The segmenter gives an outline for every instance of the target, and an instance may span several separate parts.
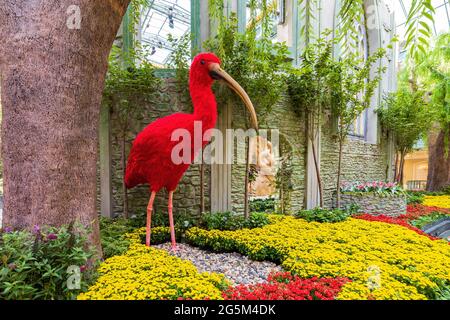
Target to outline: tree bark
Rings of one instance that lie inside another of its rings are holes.
[[[397,178],[398,173],[399,163],[399,153],[396,149],[395,161],[394,176],[394,182],[398,182],[398,176]]]
[[[96,165],[98,154],[98,127],[100,106],[109,53],[129,0],[104,0],[100,1],[84,0],[2,0],[0,4],[0,68],[3,116],[2,135],[3,139],[2,152],[4,167],[4,225],[22,229],[30,229],[36,224],[58,226],[78,221],[93,228],[90,241],[100,249],[98,222],[96,208]]]
[[[427,180],[427,191],[439,191],[444,187],[450,184],[450,157],[446,156],[445,139],[445,135],[448,135],[447,139],[450,139],[450,130],[442,130],[442,131],[430,133],[428,140],[429,150],[429,166]]]
[[[400,165],[399,172],[398,181],[397,181],[399,185],[403,186],[404,181],[404,164],[405,160],[406,152],[405,150],[401,150],[400,155]]]

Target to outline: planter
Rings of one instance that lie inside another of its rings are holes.
[[[365,213],[373,215],[384,215],[392,217],[397,217],[407,213],[407,203],[406,196],[402,194],[385,196],[381,196],[378,194],[371,192],[365,193],[341,193],[341,208],[349,208],[352,206],[358,206],[358,213]]]

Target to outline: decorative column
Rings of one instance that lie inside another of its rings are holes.
[[[232,192],[232,186],[231,182],[232,176],[231,164],[227,163],[221,164],[211,164],[211,193],[211,212],[217,212],[232,211],[232,206],[231,196]],[[219,106],[219,114],[217,122],[217,128],[223,133],[223,154],[226,155],[233,150],[229,150],[233,144],[229,139],[234,139],[226,134],[226,130],[232,128],[232,114],[233,110],[232,105]],[[238,28],[239,32],[245,32],[246,20],[246,0],[224,0],[224,14],[228,15],[232,12],[236,12],[238,17]],[[210,34],[215,29],[210,27]],[[204,16],[209,17],[206,12]]]

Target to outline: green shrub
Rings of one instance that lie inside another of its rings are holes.
[[[88,248],[87,237],[87,232],[84,228],[77,226],[76,230],[72,226],[56,228],[46,227],[42,229],[36,226],[33,232],[25,231],[14,231],[6,230],[0,234],[0,300],[9,299],[19,300],[42,299],[54,300],[73,299],[82,291],[86,290],[95,277],[95,267],[91,262],[95,254],[95,249]],[[70,289],[68,284],[73,284],[72,280],[77,277],[76,271],[80,271],[79,275],[81,276],[78,289]]]
[[[251,229],[256,228],[260,228],[264,226],[269,224],[269,220],[268,215],[262,212],[254,212],[250,214],[249,219],[247,219],[244,223],[244,227]]]
[[[183,232],[187,229],[200,224],[200,218],[193,216],[189,214],[181,214],[174,211],[174,218],[175,228]],[[152,213],[152,227],[165,227],[169,226],[168,212],[159,211]],[[146,212],[138,212],[127,220],[129,225],[135,228],[142,227],[146,226]]]
[[[171,240],[171,236],[169,227],[152,227],[151,232],[151,245],[156,245],[164,243],[172,241]],[[181,237],[183,234],[179,229],[175,228],[175,233],[176,241],[180,243]],[[146,235],[145,230],[140,234],[140,239],[142,244],[145,244],[146,239]]]
[[[331,210],[319,208],[315,208],[310,210],[302,210],[295,214],[295,217],[304,219],[309,222],[315,221],[316,222],[334,223],[346,220],[351,214],[350,212],[343,210],[337,209]]]
[[[418,191],[409,191],[406,193],[407,197],[407,204],[422,204],[422,203],[424,199],[424,192]]]
[[[428,224],[432,223],[438,220],[446,217],[450,217],[450,215],[440,212],[435,211],[428,215],[419,217],[419,218],[409,222],[411,225],[420,229],[424,227]]]
[[[450,195],[450,185],[446,185],[448,186],[443,187],[441,190],[442,193],[446,195]]]
[[[204,215],[203,220],[203,226],[208,230],[218,229],[216,230],[236,230],[244,228],[248,228],[250,229],[264,226],[270,223],[267,214],[263,213],[251,213],[249,218],[245,219],[242,215],[240,215],[230,212],[219,212],[215,213],[209,213]]]
[[[251,213],[252,212],[260,212],[273,213],[275,210],[276,204],[276,200],[273,198],[267,198],[265,199],[256,199],[250,200],[249,204]]]
[[[120,255],[124,253],[128,248],[130,243],[128,239],[125,238],[125,234],[134,230],[133,222],[131,219],[127,220],[123,218],[118,218],[112,219],[108,218],[100,217],[100,231],[101,241],[103,252],[103,256],[105,259],[116,255]]]

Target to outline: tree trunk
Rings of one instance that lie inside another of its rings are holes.
[[[313,156],[315,168],[316,176],[318,184],[319,194],[320,199],[319,200],[319,204],[322,209],[324,207],[323,198],[323,191],[322,182],[319,165],[318,163],[316,151],[315,143],[316,142],[311,139],[311,143]]]
[[[397,182],[398,181],[397,174],[398,176],[399,160],[399,154],[397,150],[396,151],[395,160],[394,177],[394,182]]]
[[[406,151],[402,150],[400,156],[400,164],[399,175],[398,184],[402,186],[403,186],[404,182],[404,165],[406,153]]]
[[[100,1],[84,0],[1,0],[0,5],[0,68],[3,116],[2,135],[3,139],[2,152],[4,167],[4,225],[22,229],[31,229],[35,224],[57,226],[70,223],[76,220],[93,228],[90,241],[100,249],[98,222],[96,208],[96,165],[98,154],[98,127],[100,106],[109,53],[129,0],[104,0]]]
[[[450,158],[446,154],[445,139],[445,135],[449,135],[447,137],[448,140],[450,137],[450,130],[447,131],[447,133],[443,130],[444,131],[434,132],[430,134],[428,139],[429,151],[429,166],[427,180],[427,191],[439,191],[444,187],[450,184]]]
[[[339,152],[338,160],[337,179],[337,186],[336,190],[337,198],[337,208],[340,209],[341,205],[341,192],[340,188],[341,182],[341,172],[342,162],[343,144],[343,140],[344,139],[340,138],[339,143],[339,148],[338,152]]]

